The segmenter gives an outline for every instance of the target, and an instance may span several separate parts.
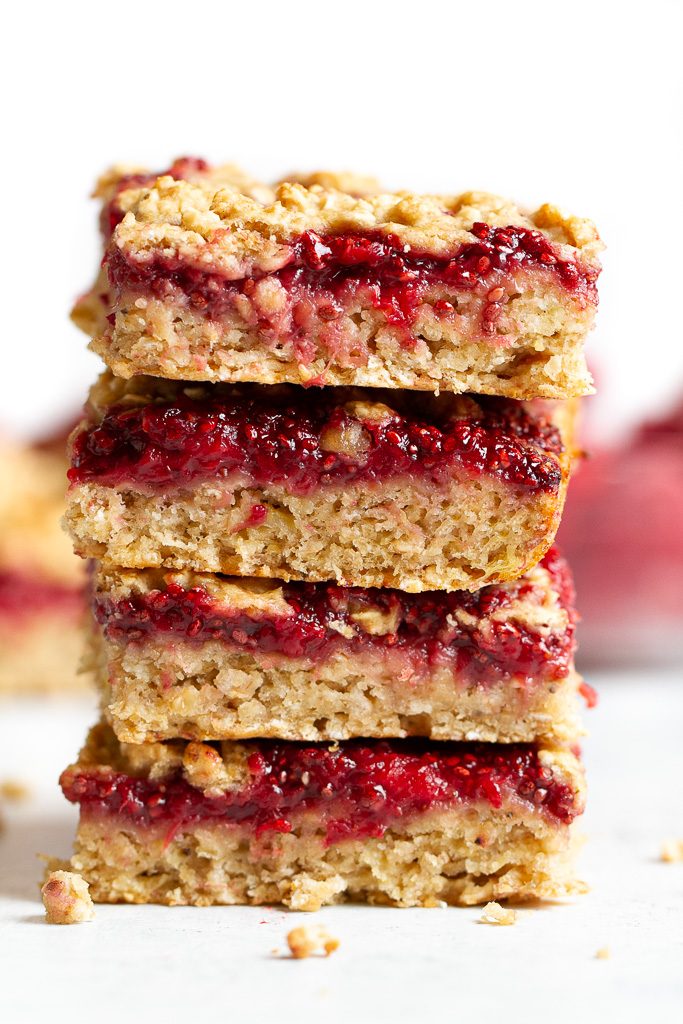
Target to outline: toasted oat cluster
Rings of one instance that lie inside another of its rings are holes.
[[[307,926],[301,926],[290,931],[287,935],[287,942],[292,956],[296,959],[307,958],[321,952],[327,957],[338,949],[340,944],[338,939],[334,937],[322,926],[311,927]]]
[[[144,374],[187,380],[349,384],[506,395],[517,398],[574,396],[591,390],[582,350],[594,316],[601,244],[592,224],[546,205],[529,214],[502,198],[479,192],[450,196],[382,193],[373,180],[318,172],[300,182],[282,182],[272,194],[232,168],[212,172],[188,160],[152,182],[145,175],[111,176],[100,190],[105,200],[105,234],[111,233],[104,264],[105,276],[76,308],[75,319],[93,338],[93,347],[120,377]]]
[[[47,922],[51,924],[73,924],[91,921],[94,917],[94,909],[87,882],[78,874],[61,870],[50,872],[41,890]]]
[[[225,577],[203,574],[101,567],[93,578],[91,663],[107,718],[121,740],[137,743],[176,738],[209,740],[266,736],[292,740],[344,740],[359,735],[369,737],[429,736],[433,739],[570,742],[580,734],[576,694],[583,685],[573,666],[575,616],[571,578],[563,560],[553,551],[521,580],[475,592],[407,594],[403,592]]]
[[[100,230],[105,245],[117,226],[122,220],[139,189],[152,186],[160,175],[148,168],[132,165],[113,165],[97,181],[93,195],[101,201]],[[273,189],[253,178],[234,163],[213,167],[201,158],[181,157],[173,162],[164,174],[175,179],[204,183],[218,189],[235,189],[264,203],[271,203],[275,197]],[[72,319],[87,335],[94,336],[106,329],[111,303],[107,273],[101,267],[90,289],[78,298],[72,311]]]
[[[331,389],[310,395],[297,388],[221,385],[190,386],[139,378],[127,383],[105,376],[92,392],[88,418],[72,436],[67,522],[78,553],[128,567],[164,567],[239,575],[395,587],[408,591],[470,589],[515,578],[537,562],[551,546],[559,521],[572,462],[572,403],[523,404],[497,398]]]
[[[503,907],[496,902],[489,902],[483,909],[480,921],[482,923],[497,926],[510,926],[516,923],[517,916],[515,910],[507,907]]]
[[[258,741],[253,743],[119,745],[111,732],[102,726],[95,729],[78,763],[63,772],[61,784],[67,798],[80,805],[81,818],[72,867],[83,875],[97,901],[213,904],[281,902],[295,909],[308,910],[346,898],[408,906],[433,905],[435,901],[466,904],[504,898],[554,898],[575,890],[571,866],[573,820],[583,807],[583,775],[574,754],[525,745],[449,744],[436,748],[409,741],[356,741],[331,747]]]

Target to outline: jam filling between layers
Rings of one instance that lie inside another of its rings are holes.
[[[0,620],[30,618],[37,617],[42,613],[52,613],[56,611],[70,615],[80,613],[83,608],[84,596],[83,589],[54,582],[36,573],[0,570]]]
[[[98,594],[93,597],[93,613],[109,641],[121,644],[144,643],[162,635],[198,645],[217,640],[235,649],[259,655],[275,654],[320,662],[340,651],[355,654],[375,652],[380,658],[389,650],[398,651],[411,658],[419,675],[427,667],[446,664],[460,682],[484,684],[514,678],[528,685],[568,676],[575,649],[572,581],[565,561],[552,550],[541,563],[549,572],[560,601],[570,615],[566,630],[541,633],[510,617],[499,621],[490,617],[516,600],[536,602],[533,583],[524,578],[505,587],[488,586],[475,593],[464,592],[410,594],[390,589],[345,588],[329,584],[283,583],[281,592],[292,610],[290,615],[271,616],[250,614],[221,605],[200,586],[187,589],[172,581],[164,589],[130,595],[115,601]],[[384,632],[374,635],[365,631],[362,624],[374,621]]]
[[[168,828],[167,841],[185,828],[210,822],[240,825],[259,835],[267,832],[290,833],[305,813],[315,814],[327,845],[359,837],[382,836],[393,823],[463,803],[482,802],[499,809],[507,798],[515,798],[566,825],[581,811],[575,791],[565,782],[555,779],[531,745],[441,744],[436,748],[417,741],[402,740],[396,743],[389,741],[351,741],[334,747],[262,741],[248,747],[253,751],[247,759],[250,781],[239,789],[212,796],[189,785],[179,774],[158,783],[114,771],[67,769],[60,782],[67,799],[80,804],[84,814],[108,814],[141,827],[156,825]]]
[[[442,480],[456,469],[471,475],[487,474],[529,492],[557,492],[563,475],[556,455],[564,450],[558,429],[545,418],[531,414],[522,404],[500,398],[477,397],[480,413],[432,423],[391,411],[380,420],[351,415],[344,406],[331,404],[328,390],[315,396],[307,392],[279,397],[245,387],[238,396],[208,395],[195,399],[183,392],[174,399],[139,407],[110,407],[100,424],[84,429],[74,440],[69,478],[73,485],[93,481],[109,486],[132,484],[151,489],[178,489],[196,482],[241,474],[260,486],[280,485],[293,494],[306,495],[321,486],[376,482],[404,475]]]
[[[322,234],[309,230],[283,247],[283,266],[269,273],[255,270],[251,276],[236,280],[187,262],[175,255],[156,252],[147,257],[135,257],[112,245],[105,258],[110,285],[120,294],[127,292],[173,302],[181,299],[189,308],[213,321],[237,311],[240,318],[254,319],[248,325],[274,337],[291,336],[305,362],[307,351],[304,337],[311,329],[313,317],[330,326],[349,309],[358,308],[359,300],[381,313],[388,324],[400,329],[401,344],[411,348],[417,341],[410,331],[423,305],[431,296],[433,312],[446,321],[458,314],[458,293],[476,293],[482,302],[478,330],[483,336],[495,334],[505,303],[518,292],[518,274],[525,272],[542,273],[574,299],[580,309],[597,303],[597,269],[563,258],[541,231],[519,226],[494,227],[478,221],[470,230],[473,240],[442,256],[405,245],[396,235],[379,232]],[[289,301],[272,310],[272,302],[261,303],[256,290],[257,283],[266,277],[278,284]],[[450,295],[450,301],[437,295],[435,289]],[[253,299],[247,314],[243,298]]]

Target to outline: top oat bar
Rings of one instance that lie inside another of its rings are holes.
[[[375,193],[337,175],[316,175],[306,183],[282,182],[270,196],[267,186],[254,187],[245,176],[222,182],[209,168],[177,175],[174,171],[137,187],[119,187],[105,258],[106,285],[100,296],[100,314],[89,323],[93,347],[119,377],[141,374],[184,380],[374,386],[491,394],[521,399],[570,397],[589,393],[591,386],[582,345],[595,315],[601,243],[593,224],[546,205],[530,215],[504,199],[476,192],[455,196]]]

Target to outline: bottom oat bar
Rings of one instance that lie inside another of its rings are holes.
[[[574,841],[572,822],[584,807],[584,784],[580,763],[572,752],[542,750],[530,745],[436,744],[419,741],[355,741],[330,746],[267,741],[120,745],[108,726],[95,726],[77,763],[63,772],[61,784],[67,799],[80,804],[81,815],[72,867],[84,876],[96,901],[203,905],[280,903],[302,911],[347,899],[407,906],[478,903],[505,898],[558,898],[578,890],[572,864]]]

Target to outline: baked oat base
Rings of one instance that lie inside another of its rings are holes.
[[[477,340],[427,315],[413,347],[404,347],[396,331],[385,326],[371,310],[359,310],[348,316],[348,349],[362,353],[351,360],[333,360],[323,348],[309,361],[303,362],[289,344],[279,341],[266,343],[261,335],[242,324],[205,320],[183,307],[134,297],[116,313],[115,331],[109,330],[105,320],[91,317],[92,348],[118,377],[128,378],[142,374],[180,380],[205,381],[348,385],[499,395],[521,400],[539,397],[559,399],[590,394],[594,390],[583,352],[585,337],[592,324],[592,315],[572,322],[560,298],[543,295],[514,300],[515,315],[519,322],[513,335]]]
[[[381,655],[337,653],[317,664],[303,659],[255,655],[230,649],[216,640],[197,645],[177,639],[131,645],[110,643],[98,632],[92,638],[91,661],[105,716],[121,741],[138,743],[177,738],[207,740],[267,737],[305,741],[342,740],[358,737],[395,737],[420,736],[440,740],[479,740],[489,742],[573,742],[582,734],[577,712],[579,676],[526,685],[521,679],[468,685],[456,678],[448,666],[433,666],[421,676],[412,675],[406,658],[393,656],[389,649]]]
[[[219,483],[201,484],[189,493],[151,494],[87,483],[70,489],[65,521],[78,554],[131,568],[160,567],[293,580],[326,581],[365,587],[394,587],[406,591],[475,589],[516,578],[540,560],[552,544],[560,519],[567,484],[566,476],[558,494],[521,494],[516,488],[483,476],[455,479],[441,489],[416,481],[392,480],[375,487],[364,485],[322,490],[310,496],[294,496],[278,488],[236,487]],[[251,510],[256,504],[268,509],[264,523],[250,527]]]
[[[326,847],[315,834],[291,834],[250,841],[235,829],[219,825],[197,827],[168,841],[164,834],[139,833],[107,816],[84,818],[79,827],[71,868],[83,876],[96,903],[158,903],[170,905],[254,904],[281,903],[293,910],[308,911],[347,900],[407,907],[428,907],[440,904],[469,905],[496,900],[560,899],[583,891],[574,874],[575,840],[566,827],[551,824],[532,814],[474,809],[439,812],[387,831],[383,837],[354,840]]]

